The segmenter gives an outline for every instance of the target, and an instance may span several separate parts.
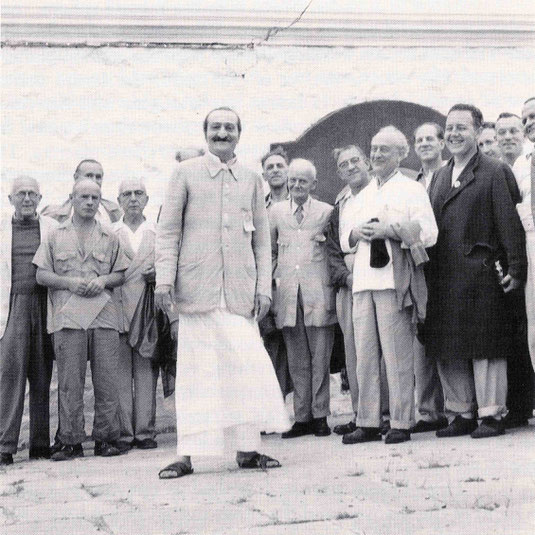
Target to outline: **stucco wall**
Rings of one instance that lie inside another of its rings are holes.
[[[164,195],[165,184],[174,164],[174,152],[179,145],[203,144],[201,121],[209,109],[219,105],[232,105],[241,115],[244,127],[238,154],[246,164],[260,171],[259,159],[271,142],[295,139],[305,129],[328,113],[346,105],[374,99],[401,99],[430,106],[445,114],[454,102],[465,101],[478,104],[487,119],[493,120],[501,110],[519,111],[523,102],[535,89],[535,70],[527,68],[534,60],[533,48],[489,49],[455,48],[279,48],[259,47],[253,50],[110,48],[4,48],[2,74],[2,177],[4,183],[19,173],[31,174],[42,182],[43,204],[62,201],[70,189],[74,167],[81,158],[92,157],[102,162],[105,170],[104,195],[115,198],[119,180],[128,176],[144,176],[152,199],[148,210],[154,214]]]

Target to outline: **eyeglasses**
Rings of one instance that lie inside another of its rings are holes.
[[[134,190],[132,191],[126,191],[121,193],[121,197],[125,198],[125,199],[130,197],[133,195],[136,197],[140,197],[144,195],[146,193],[142,190]]]
[[[21,201],[25,200],[25,199],[27,195],[31,201],[35,201],[39,199],[40,194],[32,191],[20,191],[13,195],[16,199]]]
[[[352,159],[346,160],[343,161],[338,164],[338,168],[341,170],[344,170],[348,168],[350,163],[354,165],[354,166],[358,164],[361,160],[361,158],[359,157],[353,157]]]

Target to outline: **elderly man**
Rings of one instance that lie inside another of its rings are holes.
[[[128,262],[113,231],[95,219],[100,199],[100,187],[94,180],[82,179],[75,182],[72,194],[73,216],[59,225],[40,246],[34,258],[34,263],[37,267],[37,282],[49,288],[52,305],[49,327],[54,336],[54,348],[58,372],[60,422],[59,437],[62,447],[51,456],[52,460],[61,461],[83,456],[82,443],[85,439],[83,399],[87,360],[90,360],[95,398],[95,411],[93,427],[93,437],[95,441],[94,455],[109,456],[118,455],[120,451],[116,444],[119,437],[118,404],[118,376],[119,342],[117,310],[111,299],[111,289],[122,284]]]
[[[426,357],[425,348],[418,338],[415,338],[414,353],[415,384],[416,396],[416,413],[417,421],[415,426],[411,429],[411,433],[434,431],[445,427],[449,424],[443,413],[444,409],[444,402],[442,389],[435,361]],[[443,129],[438,123],[425,123],[416,128],[414,135],[414,150],[421,162],[422,167],[417,176],[416,180],[428,190],[433,173],[441,168],[445,163],[442,159],[442,152],[445,146]]]
[[[478,146],[480,151],[485,155],[499,159],[501,158],[501,154],[496,137],[495,122],[483,122],[481,128],[480,132],[477,139]]]
[[[526,234],[526,244],[528,260],[528,276],[526,286],[526,304],[528,328],[528,337],[529,349],[533,367],[535,371],[535,193],[535,151],[532,144],[532,151],[527,159],[530,160],[530,169],[529,180],[525,176],[520,186],[522,197],[522,202],[517,206]],[[531,143],[535,143],[535,96],[525,101],[522,111],[522,122],[525,134]]]
[[[369,160],[361,148],[355,145],[350,145],[334,149],[333,154],[336,163],[338,177],[346,184],[336,198],[334,208],[326,228],[326,246],[331,286],[336,290],[336,306],[337,316],[344,338],[345,361],[353,411],[355,418],[347,423],[335,426],[333,430],[336,434],[343,435],[356,430],[355,420],[357,416],[358,408],[358,386],[356,374],[356,366],[357,358],[355,346],[352,316],[352,302],[353,264],[354,254],[341,249],[340,240],[340,218],[343,213],[349,199],[359,194],[362,189],[367,185],[370,179],[369,173],[370,167]]]
[[[40,244],[57,225],[55,221],[36,212],[41,197],[39,185],[35,179],[21,175],[13,181],[9,201],[14,209],[14,213],[4,217],[0,229],[0,246],[4,252],[0,267],[1,292],[0,313],[0,465],[11,465],[17,449],[23,412],[26,381],[29,381],[30,421],[29,454],[30,459],[46,458],[50,457],[49,446],[49,390],[51,378],[53,354],[51,340],[46,331],[47,311],[47,290],[36,282],[36,269],[31,261]]]
[[[334,292],[329,283],[327,260],[325,252],[325,236],[323,232],[332,211],[332,206],[311,198],[310,194],[316,187],[316,169],[312,163],[303,159],[295,159],[290,164],[288,172],[288,185],[291,198],[272,207],[270,214],[270,223],[274,270],[273,274],[276,286],[274,310],[277,327],[282,330],[288,353],[288,365],[294,389],[293,399],[295,422],[290,430],[282,434],[282,438],[293,438],[309,434],[327,437],[330,433],[326,418],[330,414],[329,381],[329,367],[334,338],[334,325],[336,321]]]
[[[101,188],[104,174],[102,166],[98,161],[91,159],[85,159],[80,162],[77,167],[73,176],[75,182],[82,179],[89,179],[95,181]],[[101,198],[95,218],[107,223],[112,223],[117,221],[121,218],[122,213],[118,205],[112,201],[107,199]],[[42,214],[53,218],[61,223],[71,217],[73,213],[72,195],[61,205],[48,205],[42,210]]]
[[[254,319],[263,320],[271,305],[271,269],[268,219],[264,203],[262,179],[239,163],[234,152],[241,136],[241,119],[232,109],[223,107],[208,112],[203,125],[208,148],[207,155],[180,163],[170,180],[157,231],[156,252],[156,303],[166,311],[176,302],[179,314],[178,369],[176,388],[177,438],[178,460],[160,471],[160,478],[177,478],[192,473],[191,455],[219,455],[230,449],[238,451],[236,459],[240,468],[273,468],[281,465],[276,460],[257,452],[261,429],[284,430],[289,425],[277,379],[258,332]]]
[[[276,327],[273,311],[271,310],[259,324],[260,331],[267,351],[272,361],[283,396],[291,392],[293,388],[291,379],[289,374],[286,348],[281,330]],[[279,146],[262,157],[261,161],[263,172],[263,177],[271,189],[265,198],[266,208],[269,216],[271,208],[277,203],[289,198],[288,185],[288,157],[283,148]]]
[[[415,267],[410,251],[405,247],[413,245],[413,240],[401,242],[400,229],[412,229],[413,239],[428,247],[436,242],[437,228],[429,200],[424,187],[399,172],[399,166],[410,150],[405,137],[396,127],[388,126],[381,129],[372,139],[370,157],[375,177],[346,207],[341,222],[341,247],[355,252],[353,275],[353,319],[357,356],[357,379],[359,386],[357,429],[343,438],[345,445],[382,439],[379,430],[381,420],[380,399],[380,366],[381,352],[385,362],[388,385],[391,429],[386,435],[384,443],[391,444],[410,440],[410,429],[414,424],[414,360],[413,355],[414,327],[413,322],[422,320],[425,313],[425,282],[421,266]]]
[[[147,221],[143,213],[149,199],[144,183],[136,178],[122,181],[119,187],[118,201],[124,213],[121,220],[113,224],[113,229],[117,235],[130,264],[125,272],[123,285],[114,289],[114,296],[119,316],[120,349],[118,375],[120,434],[120,440],[129,446],[144,449],[156,448],[155,433],[156,405],[156,388],[159,370],[150,359],[144,358],[128,344],[128,336],[131,322],[147,282],[155,282],[154,260],[155,226]]]
[[[504,293],[519,288],[525,278],[526,262],[523,231],[509,189],[511,170],[503,163],[479,153],[477,145],[477,137],[481,127],[482,115],[478,108],[467,104],[457,104],[450,109],[446,122],[446,145],[454,157],[434,175],[429,192],[439,229],[438,244],[431,250],[427,274],[429,300],[425,331],[426,350],[429,357],[436,360],[445,398],[445,407],[450,416],[450,424],[436,433],[439,438],[469,434],[474,438],[495,436],[504,433],[503,418],[506,414],[507,376],[507,358],[511,352],[512,336],[511,319],[507,313]],[[495,270],[495,261],[500,261],[505,273],[503,278]],[[481,421],[479,428],[475,416],[476,405]]]

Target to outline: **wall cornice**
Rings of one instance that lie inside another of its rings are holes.
[[[483,14],[449,15],[427,13],[423,14],[323,13],[307,13],[297,22],[294,13],[281,11],[205,10],[152,9],[148,8],[105,8],[19,7],[8,6],[2,9],[1,30],[2,45],[12,46],[34,45],[63,46],[122,46],[135,45],[244,47],[261,45],[278,46],[333,46],[352,47],[375,46],[418,47],[514,47],[535,45],[535,26],[531,17],[516,14],[504,15]]]

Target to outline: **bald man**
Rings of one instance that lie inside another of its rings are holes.
[[[75,182],[84,179],[88,179],[97,183],[101,189],[104,173],[102,165],[97,161],[93,159],[84,159],[77,166],[73,176]],[[101,198],[96,215],[96,219],[106,223],[113,223],[119,220],[122,215],[122,212],[118,205],[113,201]],[[73,210],[72,196],[71,196],[61,205],[48,205],[42,209],[42,214],[51,217],[61,223],[72,216]]]
[[[0,266],[0,465],[11,465],[17,449],[23,412],[26,381],[29,381],[30,411],[30,428],[29,453],[30,459],[49,458],[49,392],[53,357],[50,337],[46,331],[47,309],[47,289],[36,282],[36,270],[31,261],[40,244],[57,225],[53,219],[37,214],[37,207],[41,199],[39,184],[33,178],[22,176],[15,179],[8,197],[14,211],[4,217],[0,229],[0,246],[4,253]]]
[[[326,418],[330,414],[329,383],[329,367],[334,338],[334,325],[337,321],[336,317],[334,289],[330,285],[326,253],[326,238],[323,232],[333,209],[329,204],[314,199],[309,195],[316,188],[316,169],[309,160],[297,159],[291,162],[288,171],[288,187],[291,197],[273,205],[270,210],[270,223],[275,285],[274,311],[277,328],[281,329],[287,349],[289,371],[294,387],[294,404],[295,422],[290,430],[282,434],[282,438],[294,438],[305,435],[327,436],[331,433]]]
[[[100,186],[92,179],[82,179],[75,182],[71,196],[74,215],[59,225],[39,247],[33,261],[37,268],[37,282],[49,288],[52,307],[49,322],[49,331],[54,334],[54,349],[58,372],[60,422],[59,437],[62,447],[50,457],[57,462],[83,456],[82,443],[85,439],[83,399],[87,360],[90,360],[95,398],[93,437],[95,441],[95,455],[114,456],[121,452],[119,447],[118,392],[119,327],[116,307],[111,298],[111,289],[122,284],[128,263],[117,237],[110,228],[95,219],[101,197]]]
[[[120,350],[119,361],[119,372],[120,440],[129,446],[144,449],[156,448],[155,433],[156,403],[156,387],[158,375],[158,368],[150,359],[144,358],[128,344],[128,335],[132,319],[147,283],[154,283],[155,279],[154,258],[155,226],[145,218],[143,212],[149,199],[144,183],[139,178],[122,181],[119,188],[118,201],[124,213],[120,221],[114,223],[112,228],[118,237],[130,264],[125,273],[124,285],[114,289],[114,296],[119,316]]]

